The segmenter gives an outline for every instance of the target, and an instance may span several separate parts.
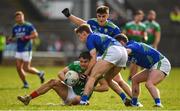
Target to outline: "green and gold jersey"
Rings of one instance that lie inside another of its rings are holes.
[[[137,24],[133,21],[129,22],[125,25],[124,31],[125,29],[126,33],[126,34],[129,40],[134,40],[138,42],[142,42],[144,37],[144,32],[146,32],[146,28],[145,24],[141,23]]]
[[[74,93],[80,96],[83,94],[84,88],[87,81],[79,79],[78,83],[74,86],[72,87],[74,92],[76,92]],[[79,75],[84,73],[85,71],[85,69],[82,69],[80,65],[80,62],[78,61],[76,61],[68,65],[69,70],[72,70],[78,73]]]
[[[145,43],[150,45],[154,43],[153,42],[155,41],[155,34],[156,32],[160,32],[161,30],[160,25],[155,21],[145,21],[144,23],[146,26],[146,30],[148,35],[148,39]]]

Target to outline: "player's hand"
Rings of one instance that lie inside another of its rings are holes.
[[[67,17],[69,17],[71,15],[69,10],[70,9],[66,8],[62,10],[62,13]]]
[[[25,36],[21,38],[19,38],[23,41],[27,41],[31,39],[31,37],[29,36]]]
[[[79,77],[80,80],[86,81],[87,79],[87,75],[83,74],[80,74]]]
[[[145,43],[148,39],[148,37],[146,36],[145,37],[144,35],[143,40]]]

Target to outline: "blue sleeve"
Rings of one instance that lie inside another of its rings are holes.
[[[133,44],[130,44],[125,47],[128,48],[132,50],[132,53],[136,52],[137,47]]]
[[[94,45],[95,41],[94,43],[94,38],[95,37],[92,36],[88,37],[88,38],[86,42],[87,49],[90,51],[95,48],[95,43]]]
[[[36,29],[35,28],[32,24],[28,26],[30,27],[28,27],[29,29],[30,34],[32,32],[36,32]]]
[[[116,37],[114,36],[121,33],[121,31],[119,27],[118,27],[116,27],[113,32],[113,37]]]

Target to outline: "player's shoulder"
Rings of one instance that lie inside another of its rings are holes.
[[[80,61],[75,61],[70,64],[74,65],[79,65],[80,63]]]
[[[114,24],[111,20],[107,20],[106,25],[113,28],[118,28],[118,26]]]
[[[158,22],[154,21],[153,20],[153,24],[157,27],[160,27],[160,24]]]
[[[97,22],[97,18],[92,18],[87,21],[88,22]]]
[[[32,26],[33,24],[27,21],[26,20],[24,24],[28,26]]]
[[[16,28],[18,25],[16,22],[13,26],[13,28]]]
[[[130,21],[126,23],[126,26],[130,26],[135,24],[135,22],[134,21]]]
[[[140,22],[140,26],[145,27],[146,27],[145,23],[144,22]]]

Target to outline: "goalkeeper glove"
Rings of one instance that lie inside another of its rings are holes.
[[[67,17],[69,17],[71,15],[68,8],[64,8],[66,9],[62,10],[62,13]]]

